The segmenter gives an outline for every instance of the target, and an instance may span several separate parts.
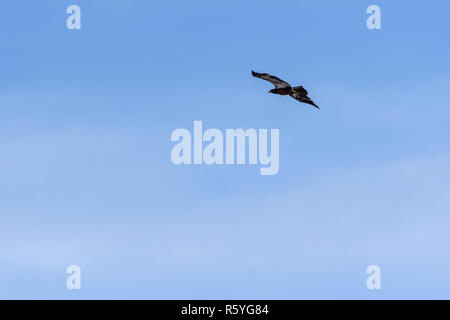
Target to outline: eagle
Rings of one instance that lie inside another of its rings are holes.
[[[252,70],[252,74],[254,77],[262,79],[271,82],[275,87],[275,89],[270,90],[269,93],[277,94],[282,95],[288,95],[297,100],[301,102],[306,103],[312,105],[317,108],[320,109],[308,96],[308,91],[301,86],[293,87],[288,83],[282,80],[275,76],[269,74],[263,73],[257,73]]]

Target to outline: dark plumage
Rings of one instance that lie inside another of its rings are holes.
[[[269,74],[263,73],[259,73],[252,71],[252,75],[257,78],[259,78],[270,82],[276,87],[268,92],[283,95],[288,95],[297,100],[298,101],[312,105],[317,108],[320,109],[308,96],[308,92],[301,86],[293,87],[288,83],[276,77]]]

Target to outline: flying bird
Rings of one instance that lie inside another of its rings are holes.
[[[275,87],[275,89],[270,90],[269,93],[277,94],[282,95],[288,95],[297,100],[301,102],[306,103],[312,105],[317,108],[320,109],[308,96],[308,91],[301,86],[293,87],[288,83],[282,80],[275,76],[269,74],[263,73],[259,73],[252,71],[252,75],[257,78],[259,78],[271,82]]]

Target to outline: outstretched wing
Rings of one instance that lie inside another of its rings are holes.
[[[252,75],[257,78],[259,78],[270,82],[274,85],[276,89],[290,87],[290,84],[282,80],[277,77],[273,76],[269,74],[263,73],[259,73],[252,71]]]
[[[289,95],[293,98],[300,102],[305,103],[312,105],[317,108],[320,109],[307,95],[308,92],[302,87],[295,87],[291,92]]]
[[[308,94],[308,91],[303,87],[301,86],[297,86],[299,87],[295,87],[294,86],[293,91],[305,96],[309,95]]]

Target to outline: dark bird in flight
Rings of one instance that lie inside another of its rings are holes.
[[[257,78],[259,78],[271,82],[275,87],[275,89],[270,90],[269,93],[277,94],[282,95],[288,95],[297,100],[301,102],[306,103],[312,105],[317,108],[320,109],[308,96],[308,91],[301,86],[293,87],[288,83],[282,80],[275,76],[269,74],[263,73],[259,73],[252,71],[252,75]]]

